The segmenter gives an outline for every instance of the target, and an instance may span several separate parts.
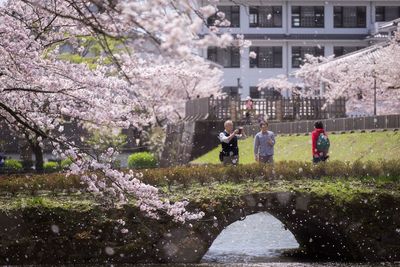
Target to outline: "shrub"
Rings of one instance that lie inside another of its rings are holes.
[[[6,161],[5,159],[5,163],[4,167],[9,170],[12,171],[16,171],[18,172],[23,170],[23,166],[21,162],[17,160],[13,159],[7,159]]]
[[[47,172],[55,172],[60,170],[60,166],[57,162],[53,162],[51,161],[49,162],[45,162],[43,166],[44,167],[44,171]]]
[[[354,161],[352,168],[354,178],[355,177],[363,178],[368,177],[379,177],[383,176],[385,172],[384,169],[386,166],[381,163],[373,162],[369,161],[365,162],[356,161],[355,163]]]
[[[325,175],[329,177],[340,177],[342,178],[349,177],[352,172],[351,170],[350,163],[348,162],[339,161],[335,160],[337,161],[331,161],[324,165],[325,171]]]
[[[319,163],[315,165],[308,162],[278,162],[273,165],[256,164],[234,166],[211,165],[189,166],[181,166],[165,168],[147,169],[137,171],[136,177],[146,183],[161,187],[167,187],[172,190],[182,187],[189,187],[194,184],[208,185],[216,182],[231,183],[238,183],[250,181],[265,180],[290,180],[313,178],[323,178],[324,181],[328,181],[346,177],[363,181],[378,182],[382,184],[393,181],[400,182],[400,162],[393,160],[391,161],[371,162],[357,162],[350,164],[346,162],[335,161]],[[9,192],[17,192],[23,190],[34,191],[43,189],[50,190],[65,190],[86,188],[86,184],[82,184],[79,176],[75,176],[71,175],[66,178],[64,174],[54,173],[56,174],[30,175],[16,175],[0,179],[0,189]],[[15,160],[7,160],[6,167],[13,163],[17,166],[12,170],[15,172],[22,169],[22,164]]]
[[[304,163],[295,161],[284,161],[282,162],[278,162],[274,164],[274,166],[275,176],[280,179],[284,179],[289,180],[297,179],[303,177],[303,167]]]
[[[69,166],[72,164],[72,160],[71,158],[67,158],[63,160],[62,160],[60,164],[60,165],[62,169],[66,169],[70,167]]]
[[[130,155],[128,158],[128,167],[131,168],[139,169],[144,168],[153,168],[157,167],[157,162],[155,156],[148,152],[138,152],[140,153],[135,153]]]
[[[393,180],[400,180],[400,165],[398,161],[396,160],[391,160],[387,161],[381,161],[380,163],[382,167],[384,174],[383,172],[383,176]]]

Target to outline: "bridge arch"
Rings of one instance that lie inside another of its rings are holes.
[[[247,216],[242,220],[234,222],[225,228],[216,238],[207,252],[201,260],[203,262],[248,262],[253,260],[260,261],[269,261],[274,258],[281,257],[281,253],[285,250],[292,251],[300,247],[294,236],[282,223],[268,212],[260,212]]]
[[[387,235],[387,231],[396,233],[396,222],[389,222],[390,229],[382,229],[381,233],[374,232],[370,215],[376,206],[363,205],[360,201],[345,204],[336,202],[333,197],[305,193],[281,192],[274,192],[270,193],[264,193],[245,195],[234,198],[221,199],[215,203],[197,203],[192,207],[202,208],[206,207],[206,217],[200,221],[184,228],[180,227],[171,230],[165,238],[160,240],[158,244],[161,258],[169,262],[199,262],[217,237],[227,226],[249,215],[261,212],[268,212],[283,223],[294,235],[302,250],[309,255],[317,258],[328,259],[366,260],[371,261],[399,257],[400,245],[393,249],[384,246],[391,244],[384,244],[377,242],[376,235]],[[398,239],[387,241],[390,242],[398,242]]]

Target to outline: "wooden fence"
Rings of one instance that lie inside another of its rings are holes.
[[[350,118],[322,119],[325,130],[331,132],[342,132],[381,129],[400,129],[400,115],[394,115],[385,115],[362,117]],[[299,134],[310,133],[314,128],[314,121],[296,121],[292,122],[280,122],[272,123],[268,126],[270,130],[277,134]],[[259,126],[255,124],[253,125],[244,125],[245,130],[248,135],[255,135],[259,130]]]
[[[326,98],[303,98],[297,97],[293,98],[275,97],[271,97],[263,99],[253,99],[253,109],[250,110],[251,118],[254,121],[261,117],[271,120],[281,121],[302,120],[337,118],[345,117],[345,98],[340,98],[336,100],[331,104],[327,104]],[[215,120],[222,120],[231,119],[235,121],[242,121],[248,119],[246,116],[246,101],[235,98],[200,98],[192,100],[186,102],[186,120],[200,120],[204,119]]]

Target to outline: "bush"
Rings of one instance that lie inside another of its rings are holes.
[[[382,177],[395,181],[400,180],[400,162],[393,161],[379,162],[355,162],[353,163],[337,161],[319,163],[315,165],[308,162],[302,162],[289,161],[285,162],[278,162],[273,165],[254,164],[225,167],[221,165],[184,166],[161,169],[143,171],[143,181],[148,182],[154,185],[174,185],[181,185],[186,187],[194,183],[207,184],[215,182],[242,182],[250,180],[286,180],[307,179],[327,177],[331,179],[340,178],[356,178],[361,179],[370,177],[376,179]]]
[[[229,182],[229,183],[266,180],[290,180],[316,178],[323,178],[324,181],[347,178],[369,182],[378,182],[384,185],[387,181],[400,183],[400,162],[395,160],[390,161],[374,162],[356,162],[352,164],[344,162],[335,161],[320,163],[315,165],[308,162],[278,162],[273,165],[254,164],[224,167],[220,165],[180,166],[176,167],[149,169],[137,171],[136,177],[144,182],[155,186],[172,188],[189,187],[194,184],[208,185],[217,182]],[[14,192],[23,191],[34,192],[38,190],[46,190],[57,191],[86,188],[86,184],[81,183],[80,176],[71,175],[67,177],[63,174],[59,173],[35,175],[13,175],[0,179],[0,191]],[[8,160],[6,164],[8,167],[12,164],[16,165],[11,172],[15,172],[22,169],[22,164],[15,160]]]
[[[71,175],[67,177],[61,173],[54,173],[50,174],[46,174],[22,175],[10,175],[0,179],[0,191],[11,192],[9,193],[25,192],[33,194],[38,190],[49,190],[55,192],[61,192],[66,190],[72,192],[79,189],[85,189],[87,184],[83,184],[79,176],[75,175]]]
[[[135,153],[130,155],[128,158],[128,167],[131,168],[137,169],[146,168],[153,168],[157,167],[157,162],[155,156],[148,152],[138,152],[140,153]]]
[[[394,180],[400,179],[400,165],[398,161],[396,160],[391,160],[387,161],[382,161],[380,162],[384,173],[383,172],[383,176],[391,179]]]
[[[62,169],[66,169],[70,167],[69,166],[72,164],[72,160],[71,158],[67,158],[63,160],[62,160],[60,164],[60,165]]]
[[[60,165],[56,162],[46,162],[45,164],[44,162],[43,168],[44,166],[44,171],[47,172],[55,172],[60,170]]]
[[[280,179],[292,180],[300,178],[302,178],[304,174],[303,173],[303,168],[304,164],[303,162],[293,161],[284,161],[282,162],[278,162],[274,164],[274,169],[276,177]]]
[[[11,171],[16,171],[18,172],[23,170],[23,166],[21,162],[17,160],[13,159],[9,159],[5,160],[4,168]]]

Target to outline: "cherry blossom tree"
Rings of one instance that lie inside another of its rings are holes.
[[[64,0],[10,0],[0,7],[0,80],[0,116],[5,123],[16,132],[26,136],[34,149],[38,165],[44,160],[41,151],[44,140],[54,148],[53,153],[73,159],[70,173],[80,175],[90,190],[107,199],[125,201],[130,197],[134,197],[138,206],[150,216],[157,217],[160,210],[180,221],[202,217],[202,213],[192,214],[185,210],[186,202],[169,203],[160,199],[156,188],[142,183],[139,174],[132,172],[124,173],[111,169],[111,160],[118,154],[112,147],[106,150],[101,160],[96,160],[88,151],[71,141],[63,134],[65,123],[73,123],[81,127],[100,129],[104,127],[117,128],[144,125],[152,121],[171,117],[175,112],[174,106],[195,95],[206,96],[218,90],[221,72],[217,69],[211,69],[207,62],[194,55],[194,50],[212,45],[223,47],[232,44],[233,38],[228,34],[217,35],[212,32],[202,38],[197,34],[207,17],[215,13],[215,7],[211,5],[200,8],[190,1],[138,1],[116,0],[112,1]],[[60,47],[68,43],[77,54],[85,50],[80,41],[83,37],[92,37],[101,48],[101,55],[92,67],[60,59]],[[114,39],[120,42],[118,51],[111,49],[111,43]]]
[[[264,88],[274,88],[274,90],[278,91],[282,94],[286,94],[290,93],[297,92],[297,90],[298,84],[289,81],[287,77],[284,75],[279,75],[275,78],[271,78],[260,81],[258,85],[258,90],[262,90]]]
[[[324,84],[325,89],[324,96],[331,101],[342,96],[346,97],[347,101],[346,107],[348,112],[354,112],[368,114],[373,114],[375,89],[376,87],[377,114],[391,114],[400,112],[400,74],[398,70],[400,69],[400,46],[399,44],[400,36],[398,32],[388,43],[379,44],[343,57],[338,59],[328,58],[319,58],[308,56],[305,63],[296,73],[296,77],[301,78],[310,90],[302,92],[311,96],[321,89],[321,84]]]

